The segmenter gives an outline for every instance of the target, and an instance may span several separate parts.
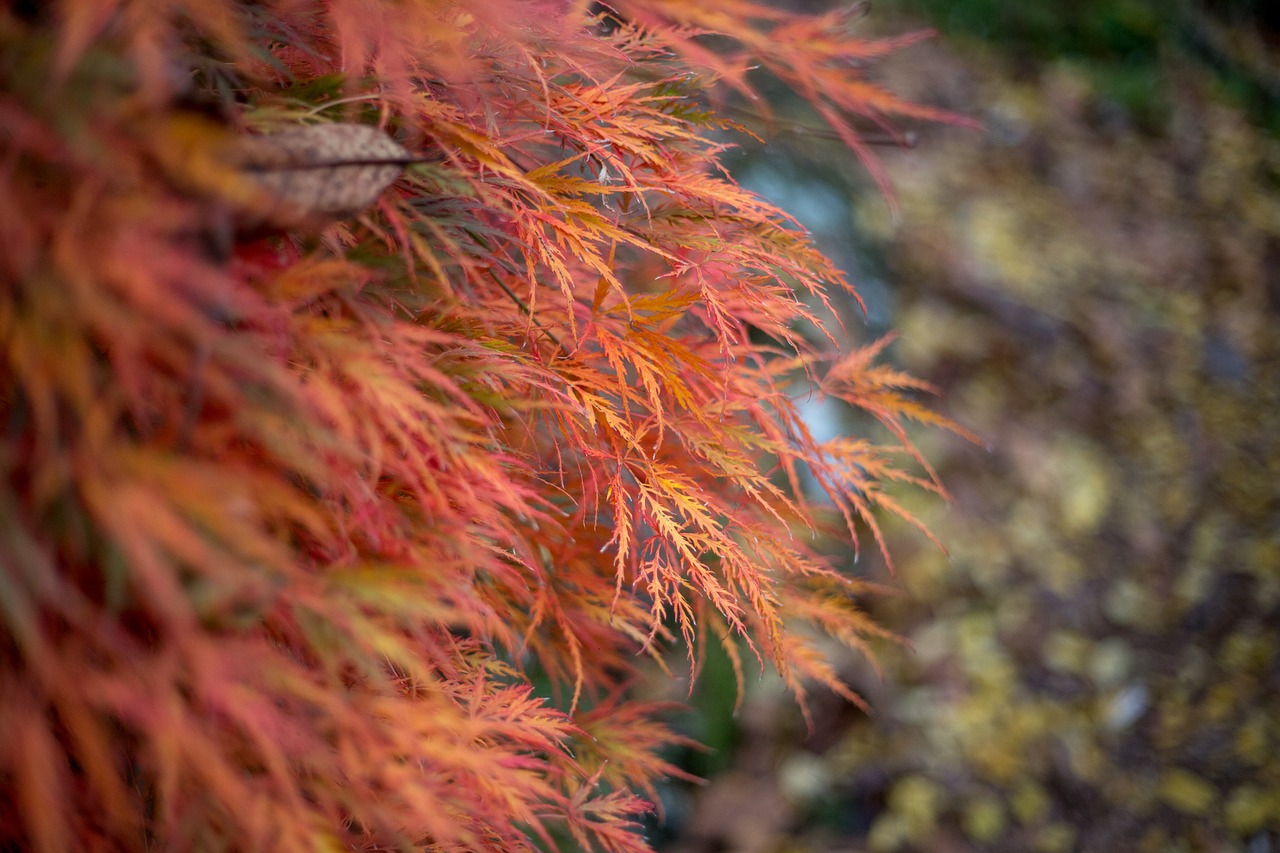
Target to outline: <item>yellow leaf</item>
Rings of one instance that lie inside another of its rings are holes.
[[[1158,794],[1163,801],[1182,812],[1194,815],[1202,815],[1208,812],[1217,798],[1217,792],[1214,786],[1202,777],[1186,769],[1174,768],[1165,772],[1159,781]]]

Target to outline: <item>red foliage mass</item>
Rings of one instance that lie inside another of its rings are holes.
[[[848,522],[876,530],[875,507],[900,512],[881,485],[896,478],[938,488],[897,468],[918,383],[872,365],[869,349],[833,367],[826,387],[890,425],[895,445],[812,439],[789,392],[831,355],[796,329],[848,283],[787,215],[737,186],[717,165],[726,124],[711,109],[726,88],[755,97],[745,69],[758,63],[801,92],[875,170],[851,117],[947,117],[901,102],[864,77],[865,61],[902,44],[858,38],[849,12],[808,17],[741,2],[619,2],[593,18],[582,3],[161,0],[147,3],[68,1],[0,11],[0,467],[0,785],[0,843],[38,850],[159,848],[516,850],[567,843],[609,851],[645,850],[635,825],[657,778],[678,772],[655,754],[675,737],[651,707],[625,701],[639,651],[656,656],[673,641],[744,641],[800,693],[809,677],[845,692],[816,646],[786,625],[805,620],[858,648],[875,629],[852,606],[863,585],[835,571],[804,544],[823,521],[800,492],[799,471],[809,468]],[[533,694],[534,671],[566,691],[563,709]]]

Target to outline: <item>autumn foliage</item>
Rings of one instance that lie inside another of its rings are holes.
[[[66,0],[0,10],[0,761],[0,846],[42,851],[180,849],[646,850],[635,824],[671,767],[656,752],[676,738],[654,706],[627,700],[639,663],[681,647],[695,664],[705,643],[723,643],[740,666],[774,665],[802,700],[811,681],[847,694],[822,650],[825,636],[859,649],[877,631],[856,606],[863,584],[834,570],[809,544],[830,513],[847,533],[878,536],[877,511],[904,513],[883,486],[892,480],[938,490],[903,429],[904,418],[937,422],[915,399],[921,383],[876,363],[877,343],[835,361],[828,303],[851,287],[789,217],[736,185],[717,165],[733,127],[714,111],[725,96],[754,98],[752,67],[790,85],[876,171],[857,128],[892,117],[947,118],[900,101],[865,77],[868,62],[906,42],[859,38],[856,10],[808,17],[735,0],[620,0],[594,12],[579,2],[328,0]],[[880,420],[888,438],[815,441],[797,411],[796,394],[815,385]]]

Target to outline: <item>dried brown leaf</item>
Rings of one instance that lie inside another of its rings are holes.
[[[301,127],[265,136],[244,138],[237,143],[235,155],[238,168],[267,194],[270,201],[254,213],[261,221],[256,223],[283,227],[309,221],[338,219],[353,215],[370,206],[413,159],[409,152],[382,131],[366,125],[336,123]]]

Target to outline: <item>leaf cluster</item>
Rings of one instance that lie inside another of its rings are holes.
[[[0,469],[0,781],[0,839],[35,850],[164,848],[524,850],[570,838],[585,850],[645,850],[635,827],[659,778],[679,773],[656,754],[677,739],[656,708],[626,700],[639,656],[716,641],[778,667],[801,700],[810,679],[848,695],[815,639],[790,625],[807,622],[856,649],[881,632],[856,609],[864,587],[805,545],[825,522],[800,485],[807,470],[842,514],[848,536],[865,524],[879,541],[876,509],[904,513],[882,486],[898,479],[938,492],[931,475],[913,476],[903,418],[934,420],[910,397],[920,384],[871,363],[879,344],[837,362],[823,387],[890,426],[890,443],[814,440],[797,410],[795,382],[816,380],[833,355],[820,308],[850,286],[789,216],[739,187],[717,165],[729,126],[711,109],[724,87],[751,93],[744,69],[758,61],[806,96],[864,158],[852,117],[943,116],[899,101],[866,79],[865,62],[900,44],[857,38],[848,13],[806,17],[732,0],[702,3],[620,2],[598,17],[574,3],[161,0],[146,4],[68,0],[48,9],[0,11]],[[534,694],[533,672],[554,684],[559,703]]]

